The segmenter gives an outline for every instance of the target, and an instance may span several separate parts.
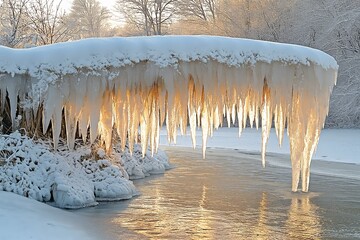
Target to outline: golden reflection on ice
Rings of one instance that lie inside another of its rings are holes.
[[[269,222],[268,221],[269,219],[267,205],[268,205],[267,198],[267,193],[263,191],[262,196],[259,206],[259,213],[258,222],[255,226],[254,233],[254,239],[261,240],[265,239],[269,239],[272,233],[268,227]]]
[[[312,204],[309,195],[298,195],[294,196],[291,200],[291,204],[288,215],[288,219],[286,223],[286,227],[288,238],[293,239],[299,239],[303,238],[310,239],[320,239],[322,234],[321,225],[320,219],[317,212],[318,208],[316,205]]]
[[[134,219],[128,218],[127,214],[121,216],[112,220],[112,222],[133,231],[138,234],[154,239],[167,239],[166,236],[170,236],[176,232],[177,236],[192,236],[191,239],[214,239],[213,235],[217,227],[216,219],[212,215],[212,211],[207,209],[206,208],[207,196],[206,194],[207,189],[206,185],[202,186],[202,193],[199,197],[199,203],[198,207],[180,207],[181,203],[176,203],[172,206],[169,202],[177,199],[170,199],[163,196],[160,188],[155,186],[154,193],[153,205],[142,204],[135,206],[130,206],[133,216],[137,217]]]
[[[187,206],[184,202],[180,203],[173,199],[169,199],[162,195],[162,191],[158,188],[154,189],[155,198],[152,205],[140,205],[130,206],[131,214],[126,213],[120,217],[113,220],[117,224],[145,237],[151,239],[250,239],[262,240],[271,239],[302,239],[305,237],[309,239],[316,239],[321,238],[322,234],[320,219],[317,212],[319,208],[312,203],[308,195],[300,195],[292,197],[287,213],[282,215],[276,212],[268,199],[268,193],[263,192],[257,209],[248,209],[243,212],[235,213],[231,211],[212,210],[207,208],[207,202],[212,200],[207,198],[207,187],[203,185],[198,207]]]
[[[169,150],[170,158],[177,167],[161,177],[151,180],[150,184],[139,189],[143,195],[131,201],[125,210],[114,220],[120,227],[150,239],[253,239],[257,240],[278,239],[317,239],[323,237],[322,225],[319,208],[314,202],[319,196],[315,193],[289,193],[286,189],[286,183],[271,184],[267,185],[267,181],[275,177],[281,178],[286,170],[269,171],[263,178],[251,177],[254,170],[259,171],[252,159],[248,159],[233,155],[233,151],[222,155],[211,151],[205,161],[201,157],[202,151],[198,149],[195,153],[189,153],[189,149],[185,148],[181,149],[176,148],[174,156]],[[218,160],[220,156],[231,156],[231,158],[220,163]],[[258,161],[262,161],[259,156]],[[238,163],[243,160],[243,164]]]
[[[194,232],[197,233],[193,235],[192,239],[196,240],[199,239],[199,240],[204,239],[214,239],[214,232],[216,229],[216,223],[214,223],[214,219],[212,215],[211,211],[206,209],[206,202],[207,194],[206,196],[207,187],[203,184],[201,198],[199,202],[199,208],[196,214],[193,216],[196,223],[195,226],[196,226]]]

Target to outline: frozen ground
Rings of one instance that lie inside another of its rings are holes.
[[[97,237],[87,231],[91,228],[85,224],[92,222],[85,218],[81,219],[73,214],[46,205],[11,193],[0,191],[0,225],[2,230],[0,232],[0,239],[14,240],[31,239],[95,239]],[[317,152],[313,159],[318,159],[346,163],[353,163],[360,164],[360,130],[348,129],[327,129],[322,132]],[[238,138],[238,133],[236,128],[223,128],[214,132],[214,137],[210,138],[208,142],[208,148],[226,148],[237,149],[247,152],[260,152],[261,142],[261,132],[254,129],[245,129],[242,134],[241,138]],[[273,130],[270,136],[267,152],[285,154],[289,153],[288,138],[284,139],[283,147],[279,148],[277,143],[277,139]],[[190,136],[179,136],[177,139],[177,146],[192,146]],[[167,145],[166,132],[163,128],[161,132],[161,145]],[[199,131],[197,135],[197,139],[198,145],[201,145],[201,132]],[[80,221],[84,225],[79,225]]]

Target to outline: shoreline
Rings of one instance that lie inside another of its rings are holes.
[[[360,135],[360,129],[322,129],[318,145],[312,157],[313,160],[321,160],[335,162],[351,163],[360,164]],[[247,152],[261,152],[261,128],[247,128],[243,129],[240,138],[237,127],[223,127],[214,131],[213,136],[208,138],[207,143],[207,149],[215,148],[236,149]],[[274,153],[285,154],[290,155],[290,148],[289,139],[286,133],[284,133],[282,146],[279,145],[275,130],[276,129],[272,128],[270,134],[267,145],[266,155]],[[182,136],[179,131],[178,134],[176,144],[167,142],[167,132],[165,128],[162,128],[160,132],[160,146],[163,147],[170,146],[193,147],[192,143],[189,128],[186,129],[186,134]],[[200,129],[197,129],[196,134],[196,148],[201,148],[202,144],[202,133]]]
[[[329,160],[317,159],[312,159],[310,170],[311,175],[315,174],[323,176],[334,177],[347,179],[356,180],[360,181],[360,175],[358,174],[360,171],[360,164],[356,163],[337,162]],[[259,162],[259,168],[262,168],[261,161],[261,153],[256,151],[249,151],[238,149],[227,148],[219,147],[207,147],[207,153],[213,153],[217,151],[222,155],[226,153],[225,155],[231,155],[230,153],[226,154],[230,151],[236,152],[237,154],[244,155],[248,158],[254,159],[254,160]],[[284,153],[266,152],[266,165],[291,169],[291,163],[289,154]],[[199,148],[193,149],[192,147],[178,146],[166,146],[162,145],[161,149],[165,151],[165,152],[169,150],[174,151],[187,151],[189,150],[193,153],[201,154],[201,149]]]

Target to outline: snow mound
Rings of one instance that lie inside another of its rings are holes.
[[[22,136],[19,132],[15,132],[9,135],[0,135],[0,190],[11,192],[43,202],[54,202],[54,205],[61,208],[78,208],[96,205],[96,201],[129,199],[139,194],[132,182],[129,179],[129,175],[126,171],[129,167],[129,161],[122,161],[120,153],[116,153],[110,158],[103,154],[101,149],[97,151],[99,159],[95,160],[91,153],[90,146],[84,146],[80,147],[75,151],[70,151],[64,150],[55,151],[45,142],[36,142],[26,136]],[[153,171],[153,169],[164,169],[168,164],[166,156],[158,155],[160,160],[163,164],[159,167],[159,161],[155,157],[148,161],[148,166],[138,165],[137,168],[143,173],[142,177],[149,174],[159,173],[164,171]],[[132,162],[142,161],[133,157]],[[145,159],[151,159],[147,156]]]
[[[143,178],[150,175],[155,174],[162,174],[167,170],[171,168],[168,162],[168,158],[164,151],[158,150],[156,157],[151,156],[151,151],[147,150],[143,158],[142,155],[141,145],[135,143],[133,153],[131,154],[128,148],[120,153],[125,169],[128,174],[130,179],[136,179]]]
[[[93,184],[81,171],[81,169],[74,168],[67,160],[57,153],[50,151],[48,147],[44,144],[37,144],[29,138],[24,136],[17,132],[7,136],[0,136],[0,154],[4,165],[0,169],[0,190],[12,192],[40,201],[48,202],[54,200],[57,206],[63,208],[76,208],[88,206],[96,204],[93,192]]]
[[[31,239],[42,240],[46,240],[50,239],[55,240],[72,240],[79,239],[84,240],[99,239],[95,230],[89,228],[91,224],[85,223],[87,220],[73,213],[58,209],[18,195],[17,194],[0,191],[0,203],[1,207],[0,222],[1,229],[0,234],[0,239],[5,240],[27,240]]]

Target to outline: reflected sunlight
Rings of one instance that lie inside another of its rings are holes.
[[[294,194],[293,198],[291,200],[291,205],[288,214],[288,219],[286,223],[286,227],[288,236],[293,239],[305,238],[309,238],[314,239],[321,238],[322,233],[322,229],[320,218],[318,214],[318,207],[314,204],[311,201],[309,194],[303,195]]]

